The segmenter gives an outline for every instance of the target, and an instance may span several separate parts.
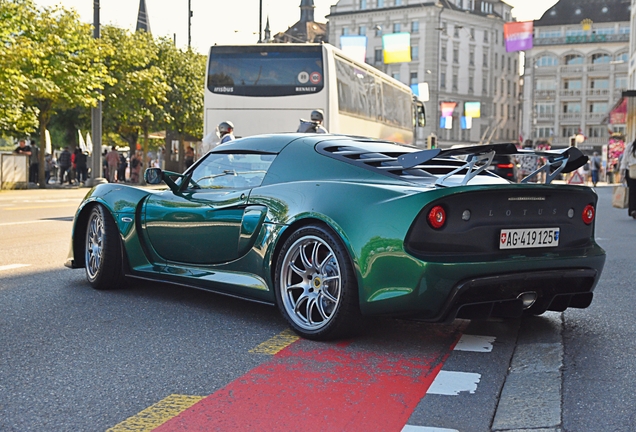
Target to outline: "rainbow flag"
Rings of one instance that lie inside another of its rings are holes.
[[[526,22],[510,22],[504,24],[504,35],[506,46],[506,51],[508,52],[529,50],[533,48],[533,21]]]

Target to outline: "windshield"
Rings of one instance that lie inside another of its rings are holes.
[[[209,153],[195,168],[192,173],[192,179],[200,189],[211,189],[228,188],[232,189],[249,188],[260,186],[265,175],[276,155],[268,154],[251,154],[235,153],[231,154],[219,153]]]
[[[245,96],[283,96],[314,93],[319,92],[324,86],[322,51],[320,46],[296,47],[280,45],[275,47],[263,46],[215,46],[211,47],[207,82],[208,88],[212,93]]]

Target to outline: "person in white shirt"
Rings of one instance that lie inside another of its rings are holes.
[[[223,121],[217,126],[219,134],[221,140],[220,140],[219,144],[221,144],[234,140],[235,138],[233,134],[234,129],[234,125],[229,121]]]

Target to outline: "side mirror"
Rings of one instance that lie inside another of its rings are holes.
[[[149,168],[145,170],[144,174],[144,178],[147,184],[151,184],[154,185],[159,184],[162,182],[163,178],[163,173],[161,169],[159,168]]]

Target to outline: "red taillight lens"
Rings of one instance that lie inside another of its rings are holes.
[[[591,224],[594,219],[595,215],[595,208],[591,205],[587,205],[584,209],[582,213],[582,218],[584,223],[588,225]]]
[[[515,166],[511,163],[509,164],[497,164],[496,167],[500,169],[511,169]]]
[[[431,226],[436,229],[440,229],[445,224],[446,216],[445,212],[442,206],[434,206],[430,211],[428,216],[428,220]]]

